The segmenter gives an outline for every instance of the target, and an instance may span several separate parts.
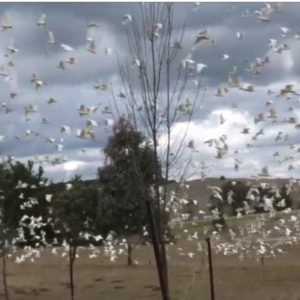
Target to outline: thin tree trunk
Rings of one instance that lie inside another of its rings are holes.
[[[2,275],[4,290],[5,296],[5,300],[9,300],[9,294],[7,282],[7,278],[6,265],[6,251],[4,246],[2,249]]]
[[[71,300],[73,300],[75,299],[74,286],[74,264],[76,256],[76,250],[77,250],[76,246],[72,245],[71,241],[69,244],[69,268],[70,284]]]
[[[163,239],[161,246],[161,253],[163,269],[165,279],[166,289],[166,290],[169,296],[169,289],[168,272],[168,265],[167,261],[166,252],[165,243]]]
[[[163,273],[165,286],[166,296],[169,300],[170,297],[169,292],[168,271],[168,268],[166,256],[165,239],[164,240],[165,230],[164,217],[163,213],[162,216],[159,205],[157,209],[156,207],[156,216],[155,216],[157,224],[156,226],[160,252],[161,264],[161,268]]]
[[[127,264],[128,266],[132,266],[133,262],[132,264],[132,246],[130,242],[128,242],[127,247],[128,245],[127,250]]]
[[[149,222],[149,227],[151,235],[153,247],[156,263],[161,290],[163,300],[169,300],[170,298],[169,293],[167,289],[167,284],[165,283],[165,279],[166,279],[163,267],[163,262],[161,250],[161,242],[155,222],[155,218],[153,215],[151,204],[149,199],[146,200],[148,214]]]
[[[159,233],[160,237],[159,236],[161,259],[163,272],[165,279],[166,290],[168,295],[169,295],[169,289],[168,274],[168,270],[167,257],[165,243],[165,236],[164,238],[165,232],[165,225],[166,224],[162,223],[160,227],[161,228]],[[161,221],[161,222],[164,222],[164,216],[162,216]]]

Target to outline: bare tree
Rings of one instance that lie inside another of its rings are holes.
[[[128,45],[129,58],[119,60],[119,69],[122,82],[122,91],[117,95],[113,92],[114,107],[119,117],[125,115],[121,113],[121,104],[126,109],[125,117],[131,121],[137,130],[143,133],[154,150],[154,162],[156,173],[153,188],[153,197],[152,201],[153,213],[156,224],[162,266],[166,287],[166,295],[162,295],[165,300],[169,299],[168,273],[165,244],[165,238],[174,196],[170,201],[168,185],[169,180],[175,178],[177,182],[176,189],[181,186],[187,176],[194,151],[193,141],[185,141],[192,115],[197,108],[197,101],[200,97],[201,78],[202,72],[196,73],[196,65],[190,56],[185,53],[186,59],[182,55],[182,47],[185,29],[185,23],[178,30],[174,23],[174,11],[175,7],[173,3],[145,3],[140,5],[140,14],[132,19],[125,27]],[[134,179],[139,187],[143,185],[143,173],[133,151],[128,151],[129,155],[132,155],[132,163],[136,170]],[[174,128],[179,125],[183,126],[178,134],[174,133]],[[163,167],[163,177],[161,179],[159,167],[162,163]],[[188,96],[184,96],[192,88],[194,93]],[[130,144],[126,147],[130,150]]]

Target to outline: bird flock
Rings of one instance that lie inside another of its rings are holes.
[[[280,177],[294,177],[297,173],[299,154],[300,150],[296,136],[300,127],[298,117],[300,98],[300,92],[297,88],[297,83],[294,78],[291,83],[269,81],[263,89],[263,84],[258,83],[260,77],[264,82],[268,76],[272,77],[271,70],[273,64],[284,64],[284,62],[298,46],[299,33],[300,27],[290,28],[278,25],[278,31],[277,36],[270,36],[265,45],[260,57],[246,58],[238,61],[228,53],[220,54],[218,68],[228,68],[228,65],[223,65],[225,61],[233,61],[225,78],[221,79],[221,83],[216,87],[215,93],[211,87],[206,94],[207,99],[201,109],[212,116],[210,125],[216,127],[216,123],[218,123],[219,136],[215,133],[212,138],[205,134],[205,128],[210,134],[209,126],[202,128],[204,137],[192,140],[188,143],[188,147],[203,151],[203,143],[209,147],[209,154],[215,152],[215,162],[208,167],[214,166],[214,170],[232,170],[241,171],[245,160],[244,177],[255,177],[270,176],[264,172],[260,172],[257,165],[266,171],[269,167],[266,163],[271,164],[275,174]],[[200,31],[195,35],[194,46],[182,61],[183,67],[205,73],[210,66],[206,63],[197,61],[193,56],[201,60],[201,50],[210,46],[221,49],[224,39],[219,42],[208,28]],[[263,23],[260,28],[265,28],[269,25],[275,28],[277,15],[285,15],[282,3],[264,3],[261,8],[254,11],[246,10],[241,16],[236,6],[226,10],[230,19],[234,15],[241,18],[249,18],[252,23]],[[238,50],[239,43],[247,43],[247,32],[236,32],[236,46]],[[260,147],[267,147],[267,139],[269,143],[270,155],[261,155]],[[243,110],[244,103],[243,99],[252,102],[251,114],[255,111],[252,121],[249,112],[249,102]],[[196,3],[194,11],[198,12],[206,6],[202,3]],[[243,118],[242,122],[234,122],[240,115],[242,109]],[[254,164],[249,165],[249,155],[253,158]],[[257,88],[251,81],[258,82]],[[217,50],[211,49],[210,54]],[[179,109],[184,110],[185,104]],[[235,176],[233,171],[229,176]],[[225,104],[229,108],[224,110]],[[210,101],[215,105],[214,109]],[[240,144],[236,148],[234,144]],[[277,72],[281,72],[280,67]],[[216,110],[216,106],[221,108]],[[215,112],[210,112],[213,108]]]
[[[205,132],[197,139],[192,139],[187,142],[187,147],[198,153],[205,151],[210,164],[207,169],[211,174],[219,169],[241,171],[245,158],[252,154],[257,165],[261,165],[262,161],[270,162],[281,175],[286,177],[299,167],[297,160],[300,151],[294,136],[300,127],[297,105],[300,101],[300,95],[294,84],[283,84],[276,90],[267,85],[265,95],[261,94],[262,86],[257,87],[249,81],[268,75],[270,66],[282,60],[293,50],[289,44],[300,39],[299,28],[279,27],[277,36],[268,39],[261,57],[246,58],[238,62],[228,53],[220,54],[220,67],[228,70],[227,78],[222,79],[220,85],[215,88],[210,88],[209,79],[204,78],[211,66],[201,60],[201,52],[213,47],[210,51],[214,56],[213,51],[221,53],[222,45],[208,27],[199,31],[189,45],[183,45],[183,41],[174,41],[171,47],[179,49],[184,56],[181,62],[183,67],[197,74],[202,74],[206,83],[204,100],[201,106],[202,113],[207,117],[207,113],[212,113],[211,121],[219,133],[209,137]],[[62,155],[63,151],[73,137],[83,140],[96,141],[96,135],[106,135],[114,122],[112,105],[105,99],[111,89],[110,82],[96,77],[89,89],[99,92],[98,96],[105,95],[103,101],[88,105],[83,101],[74,110],[79,118],[77,122],[74,113],[70,113],[72,126],[68,124],[68,119],[64,118],[65,124],[58,124],[54,117],[62,107],[57,97],[47,93],[47,86],[52,84],[44,81],[43,76],[33,69],[28,81],[38,94],[32,98],[38,99],[20,107],[22,96],[18,82],[18,66],[13,60],[22,55],[22,49],[16,48],[14,39],[9,37],[10,33],[18,30],[10,16],[6,13],[1,20],[2,34],[11,40],[5,48],[4,63],[0,67],[0,75],[4,77],[4,85],[9,85],[9,97],[12,99],[2,103],[3,110],[2,114],[13,116],[20,115],[19,121],[24,123],[23,132],[15,132],[14,127],[9,118],[0,136],[0,140],[4,146],[2,152],[9,156],[11,154],[5,151],[5,142],[10,143],[13,139],[29,141],[38,144],[43,140],[48,147],[44,156],[32,154],[38,163],[49,164],[65,163],[68,157]],[[74,74],[84,62],[76,57],[76,48],[56,39],[56,32],[50,30],[51,26],[47,21],[47,14],[37,16],[36,26],[41,29],[47,46],[47,51],[40,54],[45,56],[44,60],[51,59],[52,51],[61,51],[63,59],[57,61],[57,72],[65,72],[70,78],[73,69]],[[241,14],[234,6],[225,10],[229,18],[248,18],[249,22],[268,23],[261,25],[265,27],[276,22],[276,15],[286,14],[281,3],[270,4],[264,3],[261,8],[254,11],[247,10]],[[95,32],[103,30],[97,22],[90,21],[85,24],[87,32],[85,48],[86,56],[103,54],[108,57],[116,55],[118,49],[103,46],[99,47],[99,41],[95,40]],[[252,99],[259,90],[260,101],[255,100],[253,105],[259,105],[259,110],[251,122],[248,106],[243,110],[244,101],[236,98]],[[185,116],[194,114],[190,95],[186,95],[176,109]],[[273,135],[276,143],[271,147],[276,149],[271,156],[259,156],[259,148],[268,138],[272,144]],[[247,31],[237,31],[236,35],[237,43],[247,43]],[[126,28],[133,21],[131,14],[125,14],[119,22]],[[190,13],[197,14],[204,13],[206,5],[197,3]],[[157,23],[154,29],[154,36],[159,37],[163,24]],[[200,169],[201,162],[200,153],[192,163]],[[257,166],[251,165],[251,175],[258,175]],[[131,67],[138,69],[142,63],[136,59]],[[117,96],[122,100],[126,99],[124,91],[120,90]],[[233,138],[240,140],[238,147],[231,146]],[[238,115],[247,119],[240,122],[233,122]],[[241,137],[227,135],[231,129]],[[191,79],[191,84],[198,85],[200,80]],[[246,161],[244,170],[250,171]],[[88,150],[82,146],[81,154]],[[212,112],[211,101],[216,107]],[[287,106],[286,111],[282,107],[285,102]],[[8,134],[12,132],[16,133],[13,137]],[[144,107],[137,107],[138,112]],[[240,74],[247,76],[244,80]],[[83,125],[73,126],[74,123]]]
[[[184,145],[195,154],[191,167],[200,170],[198,175],[205,181],[212,169],[221,168],[224,161],[226,168],[237,172],[242,169],[244,160],[252,156],[262,164],[261,171],[248,165],[244,168],[256,179],[270,177],[269,166],[264,163],[270,161],[277,166],[284,166],[285,172],[280,173],[290,177],[289,173],[298,168],[297,156],[300,152],[294,132],[300,129],[299,114],[300,93],[295,82],[264,86],[251,83],[267,76],[273,63],[282,60],[293,50],[291,45],[296,45],[300,37],[300,27],[291,28],[283,27],[278,22],[278,36],[271,36],[266,42],[265,48],[259,57],[245,58],[240,61],[235,60],[232,54],[222,50],[222,38],[214,36],[214,31],[209,28],[200,28],[187,46],[185,38],[181,41],[173,41],[171,47],[180,50],[181,60],[177,63],[190,72],[201,75],[206,85],[203,89],[206,95],[198,111],[204,116],[210,114],[211,118],[200,128],[205,132],[188,133],[186,137],[193,136]],[[55,109],[61,100],[48,93],[47,86],[51,85],[32,67],[31,74],[27,81],[34,100],[23,105],[21,88],[18,82],[18,67],[15,57],[22,56],[22,49],[16,48],[17,42],[9,35],[18,29],[8,13],[1,17],[0,27],[2,34],[9,38],[10,42],[5,48],[5,52],[0,69],[0,74],[3,78],[3,86],[9,86],[8,100],[2,104],[1,116],[12,115],[14,119],[23,124],[22,131],[11,137],[9,128],[15,124],[7,124],[7,130],[0,135],[0,144],[5,150],[5,143],[14,139],[19,141],[26,140],[39,144],[43,141],[49,149],[48,154],[42,155],[31,154],[36,162],[47,165],[59,165],[68,162],[68,156],[63,154],[66,141],[74,137],[83,140],[81,154],[89,153],[84,146],[86,141],[97,142],[115,123],[112,105],[104,100],[100,102],[101,94],[111,90],[110,82],[99,78],[90,83],[90,90],[97,92],[96,103],[88,104],[80,98],[81,104],[74,108],[73,99],[66,99],[64,105],[68,108],[64,117],[64,124],[55,124],[55,116],[60,113],[61,106]],[[299,220],[291,211],[285,211],[286,215],[276,221],[272,229],[264,230],[268,225],[268,216],[258,216],[254,222],[242,224],[236,231],[230,230],[230,238],[225,242],[218,231],[213,232],[213,248],[216,252],[226,255],[236,255],[241,259],[248,257],[255,258],[262,256],[285,254],[281,248],[283,244],[297,243],[300,231]],[[54,48],[62,52],[64,58],[58,60],[54,68],[56,72],[64,72],[69,76],[85,64],[84,58],[78,59],[76,48],[56,38],[57,33],[51,30],[51,25],[47,21],[47,15],[43,13],[36,18],[35,24],[43,35],[47,48],[42,55],[44,60],[48,60],[55,55]],[[285,15],[285,6],[280,3],[262,4],[256,3],[257,9],[252,11],[248,9],[242,12],[234,6],[228,7],[225,12],[229,18],[245,18],[254,24],[258,23],[264,28],[275,23],[278,15]],[[99,54],[111,57],[118,51],[110,46],[101,45],[95,38],[95,32],[103,30],[96,22],[90,21],[85,24],[87,34],[84,48],[86,56],[95,56],[95,62]],[[229,71],[217,86],[209,84],[209,77],[205,77],[211,66],[201,60],[201,53],[208,50],[214,55],[219,67]],[[168,247],[177,247],[179,255],[195,259],[197,252],[206,252],[202,239],[207,234],[207,230],[191,232],[185,229],[182,236],[197,246],[196,252],[187,252],[173,244]],[[111,262],[117,262],[119,256],[126,254],[127,240],[117,241],[112,231],[104,242],[104,254],[110,257]],[[9,255],[14,257],[16,263],[24,262],[28,258],[33,262],[40,257],[43,250],[26,247],[22,256],[13,253],[19,253],[13,244],[24,239],[24,232],[20,229],[18,236],[12,243],[12,251]],[[20,225],[29,227],[33,236],[35,229],[45,225],[45,219],[25,216],[20,221]],[[189,95],[185,95],[176,108],[184,116],[193,115],[193,108]],[[179,197],[171,193],[169,203],[175,213],[188,203],[187,197]],[[267,156],[256,144],[267,139],[274,142],[276,150]],[[243,97],[257,103],[260,110],[252,118],[247,105],[243,108]],[[55,241],[51,246],[53,255],[59,255],[67,258],[68,244],[64,241],[62,247],[55,247]],[[198,2],[191,6],[190,13],[202,15],[209,4]],[[135,16],[127,13],[120,17],[120,26],[129,27]],[[239,31],[232,34],[237,43],[247,42],[247,31]],[[221,201],[230,201],[230,193],[227,200],[222,198],[218,187],[210,187],[214,196]],[[96,258],[103,252],[91,244],[89,258]],[[153,33],[158,39],[163,28],[159,22],[153,29]],[[82,239],[93,238],[97,241],[102,240],[102,236],[92,236],[88,233],[82,232]],[[299,187],[299,180],[292,178],[289,183],[291,189]],[[132,64],[132,70],[142,68],[142,62],[136,59]],[[255,201],[257,191],[253,186],[248,199]],[[71,118],[79,120],[80,128],[68,124]],[[117,97],[120,101],[126,99],[125,91],[119,90]],[[29,207],[37,204],[36,199],[31,199],[22,205]],[[204,148],[209,158],[204,162],[199,158]],[[271,210],[273,199],[265,199],[266,209]],[[199,81],[192,77],[190,86],[199,86]],[[38,238],[47,246],[43,231]],[[212,104],[225,109],[214,110],[210,108]],[[216,130],[208,130],[210,137],[204,130],[212,125]],[[262,156],[252,154],[256,147]],[[242,122],[234,120],[237,115],[241,116]],[[47,195],[46,200],[50,203],[52,195]],[[178,219],[182,222],[185,218],[183,213]],[[72,185],[68,182],[65,189],[71,189]],[[20,182],[16,188],[28,185]],[[273,187],[278,198],[278,188]],[[188,189],[188,184],[184,184],[182,188]],[[274,233],[276,242],[271,240]],[[140,111],[146,108],[136,107]],[[245,210],[249,209],[245,201]],[[199,214],[206,214],[200,210]]]

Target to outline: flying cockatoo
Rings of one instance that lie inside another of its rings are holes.
[[[127,14],[123,16],[122,24],[125,25],[129,22],[132,22],[132,16],[129,14]]]
[[[55,40],[54,35],[52,31],[49,31],[48,34],[48,44],[51,45],[51,44],[55,44]]]
[[[1,23],[2,32],[3,31],[5,31],[9,29],[12,29],[13,27],[11,23],[10,17],[7,13]]]
[[[60,60],[58,66],[57,67],[63,70],[67,69],[65,68],[65,64],[63,60]]]
[[[197,45],[201,43],[201,41],[205,40],[209,40],[208,33],[207,29],[203,29],[205,30],[200,31],[196,36],[195,44]]]
[[[12,39],[11,38],[10,43],[6,48],[9,52],[10,55],[12,55],[18,52],[19,51],[16,47],[15,49],[14,42],[14,40]]]
[[[88,121],[87,119],[86,126],[87,128],[98,127],[98,125],[97,121],[89,119]]]
[[[94,54],[96,54],[96,47],[95,42],[96,41],[92,40],[91,41],[90,40],[86,46],[86,50]]]
[[[37,23],[38,26],[45,26],[46,24],[46,13],[45,15],[44,13],[40,15],[38,20]]]
[[[65,125],[61,126],[60,133],[65,133],[70,134],[71,130],[72,129],[68,126]]]
[[[65,52],[66,51],[69,52],[74,51],[74,48],[70,46],[65,44],[61,44],[61,46]]]

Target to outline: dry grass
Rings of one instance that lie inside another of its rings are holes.
[[[214,255],[214,265],[216,298],[221,300],[246,300],[251,299],[277,300],[281,299],[300,300],[300,246],[285,246],[289,254],[275,258],[266,258],[264,266],[254,260],[239,261],[237,257],[225,257],[221,255]],[[91,252],[85,249],[80,251],[80,258],[75,261],[75,271],[76,299],[93,300],[103,299],[108,300],[161,299],[154,258],[150,247],[141,247],[134,251],[134,259],[138,261],[139,265],[132,267],[126,267],[126,256],[120,257],[116,263],[111,263],[107,257],[101,256],[95,259],[89,259],[88,256]],[[36,259],[34,263],[28,261],[22,264],[15,264],[13,256],[8,263],[8,282],[12,300],[52,300],[69,299],[69,286],[68,261],[60,255],[56,256],[52,255],[49,250],[44,250],[40,259]],[[184,241],[169,247],[169,267],[171,295],[174,300],[210,299],[209,278],[206,257],[200,251],[193,259],[179,254],[178,248],[182,248],[186,252],[196,252],[197,244]],[[180,234],[182,238],[186,238],[185,229],[191,233],[195,230],[201,232],[204,226],[210,227],[210,221],[196,224],[186,223],[183,228],[175,228],[175,233]],[[204,199],[200,202],[205,208],[207,195],[199,192],[201,182],[194,181],[191,185],[192,197]],[[231,219],[227,222],[230,228],[238,227],[242,223],[253,222],[254,217],[238,219]],[[289,215],[271,217],[268,226],[273,227],[278,218],[289,218]],[[0,282],[0,299],[4,299],[3,288]],[[216,179],[215,182],[209,182],[210,186],[218,183]]]
[[[273,230],[276,225],[278,226],[280,219],[287,221],[292,217],[290,216],[295,216],[300,217],[300,210],[293,210],[287,213],[285,212],[278,212],[274,214],[268,214],[270,213],[262,214],[253,214],[244,216],[240,218],[234,217],[230,217],[226,219],[226,226],[234,231],[236,231],[239,227],[254,223],[258,220],[263,219],[265,220],[265,227],[264,225],[265,230]],[[206,227],[210,233],[215,230],[212,225],[211,220],[201,220],[199,221],[194,221],[182,222],[174,224],[172,231],[176,236],[181,236],[184,231],[193,232],[197,231],[202,233]]]
[[[214,255],[215,286],[217,299],[227,300],[254,299],[274,300],[281,299],[298,300],[300,296],[300,287],[299,283],[300,275],[300,246],[288,246],[289,254],[275,258],[266,258],[264,266],[253,260],[248,260],[241,262],[235,257],[226,257],[219,255]],[[139,262],[138,266],[126,267],[126,256],[120,257],[116,263],[110,262],[108,258],[102,256],[96,259],[89,259],[87,255],[91,253],[87,250],[81,250],[80,257],[76,262],[75,269],[76,299],[90,300],[103,299],[109,300],[144,299],[160,299],[160,292],[158,286],[157,275],[151,248],[147,247],[141,247],[134,252],[134,258]],[[8,281],[12,300],[31,300],[35,299],[46,300],[52,300],[69,299],[68,266],[66,259],[59,256],[53,256],[48,249],[42,253],[41,259],[36,259],[35,263],[27,262],[18,265],[11,261],[8,265]],[[186,256],[179,255],[177,248],[181,248],[194,253],[196,249],[195,243],[183,242],[169,247],[170,283],[172,299],[210,299],[207,263],[206,257],[202,266],[202,254],[198,252],[196,256],[192,259]],[[1,285],[0,298],[3,298],[3,289]]]

